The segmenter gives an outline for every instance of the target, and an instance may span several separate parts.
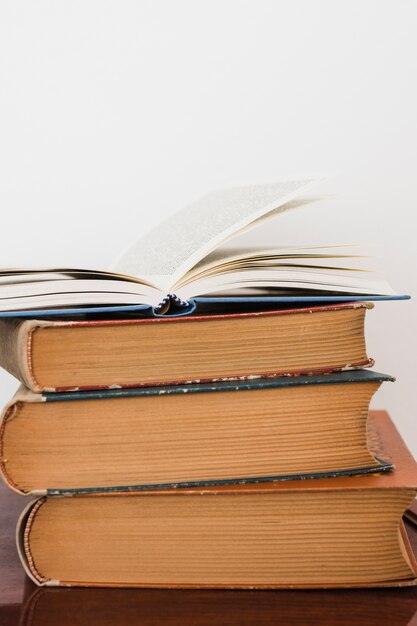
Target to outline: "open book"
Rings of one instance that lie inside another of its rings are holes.
[[[300,195],[321,181],[314,179],[302,179],[264,185],[226,189],[211,192],[171,217],[142,237],[118,260],[112,271],[78,269],[0,270],[0,312],[12,314],[34,311],[53,312],[58,307],[61,313],[80,308],[84,311],[96,311],[106,307],[117,307],[121,310],[150,308],[157,314],[165,314],[170,307],[190,311],[190,303],[196,298],[251,298],[284,299],[289,296],[325,299],[331,298],[356,299],[361,297],[396,296],[385,280],[354,266],[354,254],[345,246],[316,247],[259,247],[250,249],[230,246],[231,239],[263,221],[306,202]]]

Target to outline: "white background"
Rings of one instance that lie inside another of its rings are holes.
[[[213,0],[207,1],[3,0],[0,5],[0,192],[1,226],[0,266],[48,266],[107,267],[126,245],[162,218],[213,187],[268,181],[291,174],[340,170],[341,174],[322,187],[327,199],[320,205],[283,216],[264,232],[278,244],[303,243],[375,242],[379,247],[382,268],[397,292],[416,294],[416,137],[417,3],[411,0],[312,0]],[[386,383],[376,396],[373,407],[388,408],[412,450],[417,454],[416,401],[416,302],[379,303],[368,315],[368,353],[376,359],[377,369],[397,376],[396,384]],[[5,402],[17,386],[11,376],[0,374],[0,401]]]

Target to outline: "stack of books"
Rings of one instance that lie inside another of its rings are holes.
[[[51,304],[51,284],[90,281],[86,278],[30,277],[30,271],[8,273],[22,292],[22,298],[45,308],[35,311],[2,306],[7,315],[0,320],[0,364],[23,384],[4,410],[0,436],[0,469],[7,486],[22,494],[35,496],[22,514],[17,531],[19,553],[28,575],[39,585],[275,588],[408,585],[417,582],[417,567],[401,519],[417,491],[417,467],[387,415],[368,416],[369,402],[382,383],[394,378],[369,369],[373,364],[366,351],[364,326],[366,313],[373,306],[339,278],[338,288],[325,286],[317,304],[311,294],[257,297],[250,293],[234,297],[200,298],[195,315],[189,300],[172,293],[152,304],[155,317],[128,317],[129,305],[123,305],[124,317],[105,316],[91,293],[84,318],[76,317],[87,293],[83,287],[71,303],[62,291]],[[265,264],[267,255],[258,252],[251,265]],[[325,276],[337,271],[322,260]],[[190,314],[167,317],[168,310]],[[52,310],[57,305],[71,304],[72,308]],[[390,295],[372,293],[373,300]]]
[[[362,368],[372,364],[365,349],[364,320],[370,304],[352,303],[305,308],[178,318],[100,321],[71,321],[1,320],[0,331],[3,341],[0,363],[25,383],[4,410],[1,437],[1,470],[8,485],[20,493],[40,495],[27,508],[18,526],[21,556],[30,576],[40,584],[247,586],[299,586],[405,584],[414,581],[416,569],[405,536],[398,532],[401,515],[414,497],[415,469],[391,423],[384,419],[368,421],[368,403],[382,382],[392,378]]]

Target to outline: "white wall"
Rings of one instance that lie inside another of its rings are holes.
[[[380,246],[382,268],[400,293],[416,293],[416,191],[417,137],[416,125],[417,5],[413,0],[314,0],[203,0],[112,0],[9,0],[0,4],[0,194],[1,228],[0,266],[70,265],[103,268],[137,235],[196,196],[216,186],[256,182],[300,172],[343,170],[341,174],[322,189],[329,196],[321,206],[282,217],[275,225],[275,241],[376,242]],[[388,408],[413,451],[417,453],[415,418],[416,303],[381,303],[369,314],[368,345],[378,370],[396,374],[398,381],[381,389],[373,406]],[[1,373],[0,400],[4,403],[16,385],[10,376]]]

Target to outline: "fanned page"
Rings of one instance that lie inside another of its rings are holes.
[[[279,183],[217,190],[207,194],[175,214],[138,240],[116,263],[114,270],[122,274],[143,277],[167,291],[173,290],[177,282],[197,263],[229,238],[272,211],[276,214],[294,207],[290,202],[294,197],[319,183],[319,179],[306,178],[301,180],[284,181]]]
[[[356,266],[357,252],[346,246],[260,249],[243,249],[237,250],[222,248],[225,243],[262,222],[281,213],[314,201],[294,197],[321,182],[312,178],[273,184],[229,189],[212,192],[174,215],[137,242],[116,264],[115,269],[121,273],[135,275],[160,286],[165,293],[174,293],[182,302],[198,296],[259,296],[284,295],[296,291],[300,293],[327,292],[338,294],[377,295],[396,295],[386,281]]]
[[[244,296],[284,295],[293,292],[326,292],[373,295],[384,294],[395,295],[387,282],[372,273],[363,269],[364,260],[353,246],[340,245],[328,247],[303,247],[266,249],[242,248],[221,248],[210,254],[202,261],[189,271],[183,279],[176,284],[175,293],[184,300],[199,294],[225,297],[229,294]]]
[[[60,308],[72,308],[76,307],[141,305],[154,306],[164,296],[155,286],[141,282],[133,277],[124,277],[108,272],[104,272],[74,269],[42,269],[40,270],[0,270],[0,312],[14,312]]]

